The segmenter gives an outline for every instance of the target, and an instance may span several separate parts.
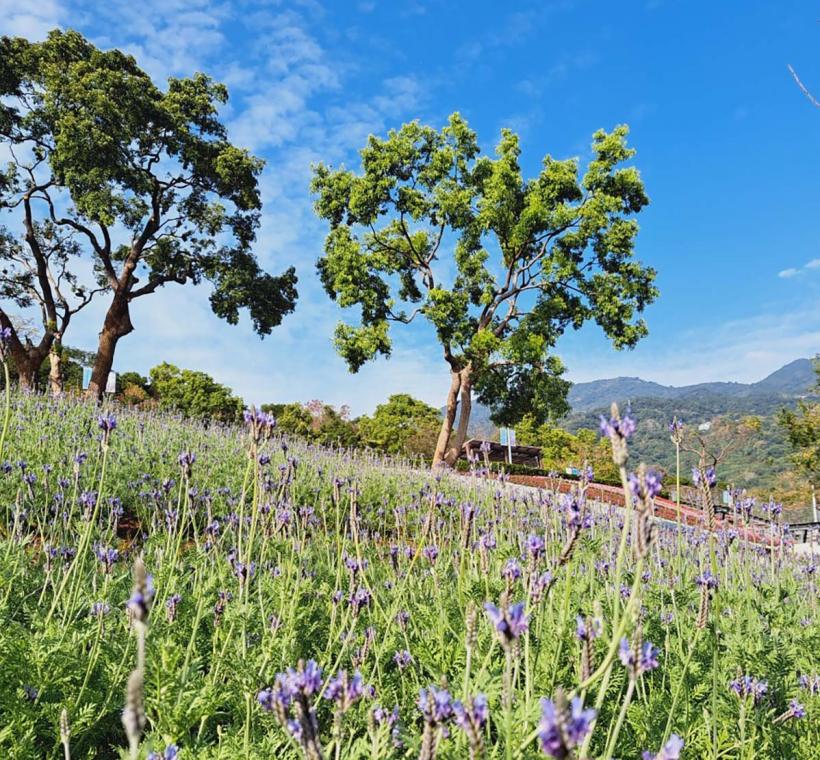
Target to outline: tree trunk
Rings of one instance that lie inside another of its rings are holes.
[[[433,459],[433,468],[444,462],[451,466],[455,464],[461,453],[463,445],[466,440],[471,409],[471,388],[472,384],[471,367],[467,366],[458,371],[451,371],[451,384],[448,394],[446,408]],[[451,441],[457,411],[459,415],[458,423],[453,440]]]
[[[52,344],[54,337],[53,333],[47,331],[37,345],[33,345],[30,341],[21,341],[14,325],[6,313],[0,308],[0,326],[11,331],[11,335],[8,345],[8,352],[18,373],[18,384],[21,390],[32,391],[36,388],[37,374]]]
[[[56,340],[49,353],[50,366],[49,381],[51,393],[54,397],[58,397],[62,395],[64,388],[62,365],[61,343]]]
[[[126,295],[116,294],[106,314],[102,331],[100,333],[97,353],[89,386],[86,392],[87,396],[99,400],[103,397],[109,374],[112,369],[116,347],[118,340],[128,334],[134,329],[130,319],[129,306]]]
[[[21,390],[30,392],[36,390],[36,385],[37,373],[42,363],[42,357],[36,355],[32,356],[29,351],[25,351],[22,356],[14,356],[15,364],[18,374],[18,383]]]

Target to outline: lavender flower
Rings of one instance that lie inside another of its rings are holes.
[[[414,659],[411,653],[405,649],[396,652],[392,658],[401,671],[414,662]]]
[[[95,556],[102,563],[106,574],[110,574],[114,564],[119,558],[119,551],[113,548],[107,548],[97,545],[94,549]]]
[[[166,613],[168,622],[174,622],[176,615],[177,607],[181,601],[181,594],[175,593],[166,600]]]
[[[487,697],[480,693],[471,699],[468,699],[466,705],[459,701],[453,702],[453,719],[456,725],[466,734],[469,745],[470,759],[484,756],[484,745],[482,733],[487,721],[489,714]]]
[[[364,690],[363,680],[360,672],[357,669],[350,678],[345,670],[341,670],[336,677],[329,680],[324,694],[325,698],[336,703],[338,708],[341,712],[345,712],[362,697]]]
[[[97,601],[92,604],[90,609],[89,614],[94,617],[101,617],[107,614],[111,609],[109,604],[105,602],[101,601]]]
[[[662,489],[662,476],[654,470],[651,469],[646,471],[642,479],[639,474],[630,473],[628,477],[628,482],[631,493],[635,499],[644,502],[650,499],[653,499],[661,493]]]
[[[147,760],[175,760],[178,753],[178,747],[172,744],[165,747],[165,749],[160,753],[152,751],[147,755]]]
[[[609,420],[604,415],[600,415],[600,427],[601,435],[605,437],[616,437],[622,439],[627,439],[633,435],[637,427],[635,420],[631,416],[628,409],[627,412],[621,419],[613,415]]]
[[[820,694],[820,675],[816,674],[810,676],[806,674],[803,674],[799,676],[798,682],[800,687],[809,691],[810,694],[815,695]]]
[[[484,607],[501,641],[505,646],[517,639],[528,629],[528,621],[524,611],[525,607],[524,603],[520,602],[508,607],[504,601],[501,609],[489,602],[485,602]]]
[[[422,714],[426,723],[434,725],[438,725],[446,723],[451,717],[453,713],[453,708],[451,695],[446,689],[440,688],[431,685],[426,688],[421,688],[419,694],[417,705]]]
[[[104,447],[107,446],[112,432],[117,426],[117,422],[116,418],[113,414],[109,413],[98,416],[98,425],[102,432],[102,443]]]
[[[585,709],[581,697],[574,697],[568,707],[563,694],[559,694],[555,701],[545,698],[541,700],[542,714],[538,729],[538,736],[542,751],[551,757],[561,760],[571,757],[571,751],[581,744],[590,730],[597,713],[594,709]]]
[[[384,708],[380,706],[375,706],[372,712],[376,724],[380,726],[385,725],[392,728],[398,722],[400,714],[398,705],[394,705],[393,711],[388,711]]]
[[[432,564],[435,564],[437,558],[439,553],[438,547],[431,545],[423,548],[422,553],[425,558]]]
[[[593,619],[585,618],[580,615],[576,617],[576,637],[582,641],[591,641],[601,635],[602,629],[602,621],[597,618]]]
[[[288,682],[293,692],[297,691],[309,697],[315,694],[321,689],[322,681],[322,670],[315,661],[311,659],[305,664],[300,663],[300,667],[296,670],[289,668],[287,672]]]
[[[544,539],[538,535],[532,534],[528,536],[526,543],[527,551],[533,560],[538,559],[543,554],[545,547]]]
[[[486,724],[489,714],[488,702],[487,698],[484,694],[480,693],[468,701],[466,706],[460,701],[453,702],[454,723],[466,731],[467,724],[471,724],[480,730]]]
[[[695,579],[696,586],[705,586],[709,590],[717,589],[718,585],[718,579],[708,570],[707,570]]]
[[[645,750],[642,754],[642,760],[679,760],[681,751],[684,745],[683,741],[677,734],[672,734],[662,749],[657,753],[653,753]]]
[[[748,675],[742,675],[730,682],[729,688],[737,694],[741,699],[749,697],[752,697],[755,704],[759,703],[768,691],[768,684],[767,682]]]
[[[509,558],[502,569],[502,576],[510,583],[520,578],[522,574],[521,568],[518,562],[513,558]]]
[[[710,488],[715,486],[717,481],[715,468],[713,466],[709,466],[703,471],[699,468],[696,467],[692,468],[692,479],[695,486],[703,485],[706,487]]]
[[[631,678],[636,679],[646,672],[653,670],[658,667],[659,663],[657,657],[660,651],[650,642],[645,642],[638,648],[632,647],[626,637],[622,637],[619,648],[619,658],[624,666],[629,672]]]

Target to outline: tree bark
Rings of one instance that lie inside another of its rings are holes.
[[[8,315],[0,308],[0,326],[11,331],[8,347],[9,353],[12,359],[18,375],[18,384],[21,390],[31,391],[36,388],[37,374],[53,342],[54,334],[47,331],[39,343],[34,345],[29,341],[21,341],[16,329]]]
[[[466,440],[471,410],[471,390],[472,384],[471,367],[468,365],[460,369],[451,371],[451,384],[448,394],[446,408],[433,459],[433,468],[444,462],[451,466],[455,464],[461,453],[463,445]],[[455,431],[455,437],[451,440],[458,412],[458,424]]]
[[[123,294],[116,294],[106,314],[102,331],[100,333],[97,354],[86,395],[99,401],[103,397],[109,374],[113,365],[114,356],[118,340],[133,331],[133,326],[130,319],[129,305],[127,296]]]
[[[63,394],[64,388],[62,365],[61,344],[56,338],[49,353],[50,366],[49,379],[50,389],[53,396],[58,397]]]
[[[26,391],[34,391],[36,387],[37,372],[42,364],[42,356],[34,355],[30,352],[24,350],[23,355],[13,355],[18,374],[18,383],[21,390]]]

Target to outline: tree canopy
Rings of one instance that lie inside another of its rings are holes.
[[[151,391],[158,399],[161,406],[174,409],[189,417],[211,418],[226,421],[238,420],[243,408],[242,398],[233,396],[231,389],[216,382],[211,376],[204,372],[179,368],[164,361],[150,370]]]
[[[391,453],[415,453],[431,455],[435,444],[435,437],[441,422],[441,412],[408,394],[394,394],[384,403],[377,406],[372,417],[363,417],[358,420],[359,430],[364,441],[369,445]]]
[[[528,413],[541,422],[565,412],[568,383],[561,376],[565,368],[552,351],[562,333],[593,319],[617,348],[632,347],[648,330],[639,315],[656,296],[655,271],[632,258],[638,226],[634,216],[649,203],[639,173],[629,162],[635,152],[627,146],[627,127],[594,133],[591,159],[582,176],[576,159],[558,160],[547,154],[537,177],[525,179],[521,170],[519,137],[504,129],[494,157],[480,156],[476,135],[457,113],[441,131],[412,121],[382,138],[371,136],[361,153],[361,173],[317,165],[313,180],[317,214],[331,226],[317,267],[326,292],[344,308],[358,308],[358,321],[339,323],[335,335],[336,348],[354,373],[368,360],[391,353],[390,324],[408,324],[421,316],[433,326],[451,373],[451,387],[436,456],[443,458],[459,402],[462,411],[448,462],[457,457],[466,434],[472,390],[491,409],[495,423],[512,424]]]

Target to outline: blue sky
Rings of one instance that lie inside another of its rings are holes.
[[[646,313],[651,335],[633,352],[614,352],[595,326],[565,336],[558,348],[574,381],[629,374],[675,385],[706,380],[756,380],[790,360],[820,351],[820,112],[800,92],[785,67],[792,64],[808,87],[820,97],[820,11],[810,2],[512,2],[446,2],[442,0],[362,0],[358,2],[235,2],[163,0],[89,2],[0,0],[0,33],[40,38],[53,26],[77,28],[99,45],[129,50],[157,80],[203,70],[227,84],[232,97],[223,114],[233,139],[268,160],[262,181],[265,208],[257,253],[272,272],[295,264],[300,277],[298,309],[264,342],[254,337],[248,323],[228,327],[209,312],[206,289],[170,287],[134,307],[135,332],[120,343],[115,368],[144,371],[163,360],[209,372],[251,402],[321,399],[366,413],[392,392],[408,392],[439,406],[447,389],[446,369],[429,331],[421,327],[396,331],[394,355],[351,376],[332,350],[331,334],[341,312],[321,291],[314,270],[325,230],[313,216],[307,186],[313,161],[354,166],[366,137],[415,118],[440,127],[450,112],[459,110],[478,133],[484,151],[491,151],[502,126],[521,133],[524,169],[535,174],[543,154],[587,159],[592,132],[626,121],[652,204],[642,215],[637,255],[658,270],[661,298]],[[101,303],[81,315],[68,338],[69,344],[94,348],[102,307]]]

